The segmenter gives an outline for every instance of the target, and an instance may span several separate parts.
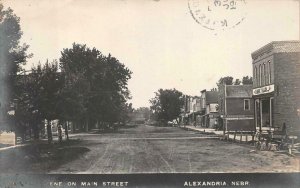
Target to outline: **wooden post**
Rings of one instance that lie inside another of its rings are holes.
[[[242,142],[242,138],[243,134],[241,131],[240,138],[240,144]]]
[[[246,134],[246,142],[248,142],[248,134]]]
[[[234,137],[233,141],[235,142],[236,137],[236,133],[237,131],[234,132]]]

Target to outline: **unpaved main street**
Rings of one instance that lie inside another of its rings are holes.
[[[51,171],[50,173],[94,173],[99,174],[122,173],[176,173],[181,172],[185,173],[224,172],[299,172],[299,159],[283,154],[267,151],[255,151],[253,146],[222,141],[214,135],[209,135],[201,134],[197,132],[187,131],[177,127],[156,127],[145,125],[140,125],[136,127],[121,129],[115,133],[89,134],[76,134],[71,137],[81,139],[80,146],[88,148],[90,151],[80,156],[80,158],[76,159],[71,162],[64,164],[57,169]]]

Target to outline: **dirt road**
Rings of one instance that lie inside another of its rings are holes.
[[[122,173],[170,173],[183,172],[187,173],[222,172],[296,172],[300,171],[298,159],[289,156],[268,151],[256,151],[251,145],[233,143],[222,141],[214,135],[206,135],[195,132],[183,130],[177,127],[154,127],[146,125],[141,125],[135,128],[121,129],[116,133],[94,134],[78,134],[72,136],[76,138],[82,139],[81,146],[86,147],[91,150],[79,158],[73,161],[63,165],[59,168],[49,173],[94,173],[99,174]]]

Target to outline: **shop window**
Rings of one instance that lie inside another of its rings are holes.
[[[255,65],[254,78],[254,83],[256,87],[257,85],[258,82],[257,81],[258,78],[257,77],[257,67]]]
[[[265,85],[267,83],[266,80],[266,65],[264,62],[263,67],[263,84]]]
[[[244,110],[250,110],[250,99],[245,99],[244,102]]]
[[[219,112],[223,112],[223,99],[220,100]]]
[[[258,85],[261,86],[261,80],[262,76],[261,65],[259,65],[259,70],[258,81]]]

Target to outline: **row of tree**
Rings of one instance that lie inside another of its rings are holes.
[[[252,77],[246,76],[243,77],[242,80],[238,79],[235,79],[231,76],[227,76],[225,77],[221,77],[217,83],[217,86],[225,84],[226,85],[249,85],[253,84],[253,82]]]
[[[27,54],[28,45],[19,45],[22,34],[18,18],[11,9],[5,10],[0,6],[0,40],[1,90],[0,96],[1,110],[1,118],[2,122],[9,122],[9,117],[6,112],[11,111],[15,112],[11,118],[10,124],[19,135],[24,135],[27,129],[32,129],[36,139],[38,139],[40,131],[45,127],[44,124],[47,123],[48,142],[52,142],[51,120],[59,120],[60,124],[64,124],[70,121],[81,126],[88,131],[90,127],[96,125],[103,128],[112,127],[122,122],[124,123],[128,118],[127,112],[131,110],[132,106],[126,102],[130,97],[130,93],[127,86],[132,73],[129,69],[116,58],[110,55],[106,56],[95,48],[90,48],[84,45],[74,43],[71,48],[67,48],[62,50],[60,59],[38,65],[26,73],[21,66],[26,64],[26,59],[32,56]]]
[[[150,99],[151,107],[150,107],[152,114],[152,119],[153,119],[162,123],[163,124],[167,124],[168,121],[173,121],[175,118],[176,122],[181,112],[181,110],[184,104],[184,95],[182,92],[175,89],[159,89],[155,94],[154,98]],[[226,85],[239,85],[241,84],[246,85],[253,84],[252,77],[246,76],[243,77],[241,82],[239,79],[235,79],[231,76],[225,76],[227,77],[222,77],[218,80],[217,85],[218,86],[225,84]],[[214,90],[218,90],[215,88],[211,89]]]

